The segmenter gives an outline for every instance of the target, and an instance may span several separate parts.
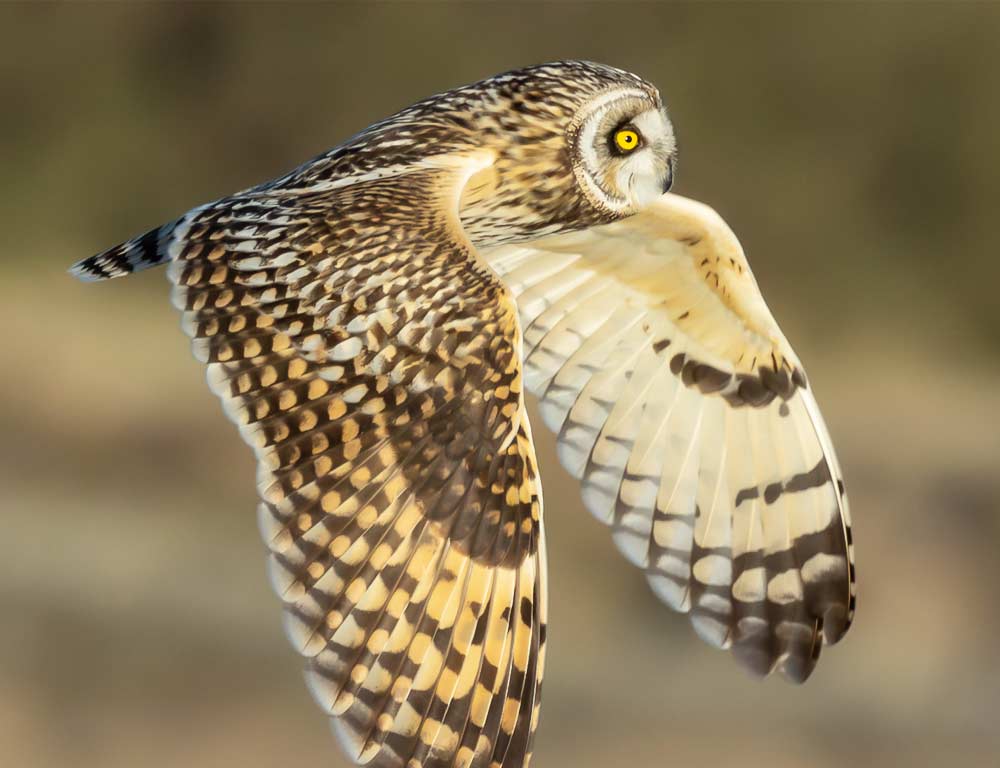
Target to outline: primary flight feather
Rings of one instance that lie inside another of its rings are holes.
[[[602,65],[569,60],[515,71],[429,98],[379,123],[281,178],[205,206],[74,266],[79,278],[98,281],[168,262],[173,299],[212,388],[258,459],[259,520],[290,640],[306,660],[308,685],[354,761],[377,766],[525,766],[537,725],[546,641],[546,581],[541,489],[524,392],[537,396],[545,425],[557,432],[560,460],[581,483],[584,502],[668,606],[690,613],[696,632],[760,676],[777,669],[796,682],[808,677],[823,646],[841,639],[854,613],[853,544],[841,473],[803,368],[766,307],[737,238],[711,209],[669,193],[676,151],[673,131],[657,89],[635,75]]]

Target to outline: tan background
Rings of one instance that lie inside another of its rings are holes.
[[[1000,317],[996,299],[1000,264],[1000,5],[420,5],[399,6],[0,6],[0,322],[4,339],[0,387],[0,766],[340,766],[345,764],[299,679],[300,664],[283,639],[254,524],[253,471],[249,455],[211,397],[179,331],[161,271],[93,287],[71,282],[64,267],[198,204],[272,177],[419,97],[513,67],[561,57],[589,57],[636,71],[661,85],[682,144],[678,191],[714,204],[740,234],[770,304],[807,364],[842,458],[854,510],[860,584],[857,625],[802,688],[746,678],[728,657],[697,642],[686,620],[663,609],[589,516],[543,440],[551,580],[550,656],[536,764],[542,767],[995,765],[999,748],[1000,666],[997,655],[1000,518]]]

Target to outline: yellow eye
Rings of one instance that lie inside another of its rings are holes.
[[[624,152],[630,152],[638,147],[639,143],[639,136],[637,132],[633,130],[625,128],[617,131],[614,135],[614,142],[617,148]]]

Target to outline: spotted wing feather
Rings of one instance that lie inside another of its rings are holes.
[[[457,226],[457,199],[465,179],[489,159],[444,158],[407,169],[406,173],[312,196],[307,190],[260,189],[193,211],[161,237],[178,308],[197,357],[207,364],[210,385],[258,458],[259,525],[270,552],[271,582],[284,603],[287,635],[306,660],[308,685],[353,759],[372,766],[523,766],[530,757],[544,661],[545,592],[540,490],[530,434],[521,401],[520,352],[516,310],[502,284],[479,262]]]
[[[836,642],[847,630],[854,610],[853,559],[847,503],[836,458],[801,366],[764,304],[738,241],[719,216],[703,205],[668,194],[647,210],[622,222],[515,246],[504,246],[484,254],[516,295],[524,331],[525,387],[539,398],[542,418],[557,434],[561,462],[582,482],[583,501],[593,514],[610,526],[620,550],[644,571],[655,592],[672,607],[690,614],[697,632],[714,646],[731,647],[740,662],[759,675],[778,669],[795,682],[807,678],[824,643]]]

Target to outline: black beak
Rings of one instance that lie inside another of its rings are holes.
[[[667,172],[664,178],[662,191],[665,193],[669,192],[673,184],[674,172],[674,160],[672,158],[668,160],[667,167]]]

